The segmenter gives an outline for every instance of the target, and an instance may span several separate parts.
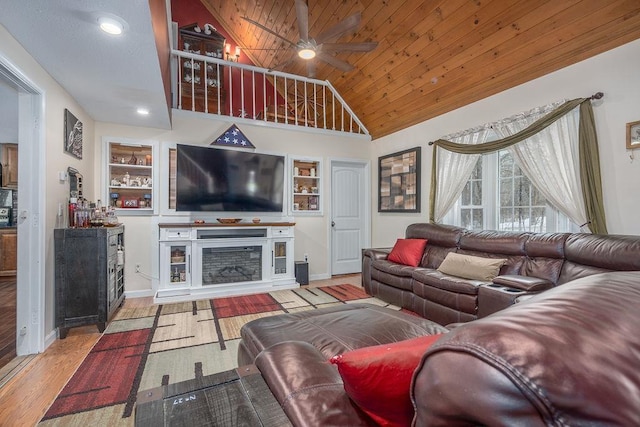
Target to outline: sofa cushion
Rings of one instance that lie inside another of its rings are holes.
[[[472,295],[477,295],[479,287],[492,282],[464,278],[445,274],[437,270],[429,269],[415,270],[412,276],[414,280],[414,286],[413,291],[420,296],[424,296],[426,295],[419,294],[415,288],[417,282],[427,285],[436,289],[442,289],[451,292]]]
[[[362,348],[334,356],[329,360],[337,366],[344,383],[344,389],[351,399],[366,413],[379,424],[385,426],[409,426],[413,418],[414,412],[409,393],[412,376],[424,353],[442,334],[436,334],[393,343]]]
[[[252,363],[256,356],[263,350],[281,341],[296,340],[311,343],[327,359],[337,354],[363,347],[399,341],[446,331],[444,327],[425,319],[395,310],[370,304],[353,303],[272,316],[252,320],[241,327],[241,336],[243,344],[242,352],[237,355],[240,364]]]
[[[392,250],[389,254],[387,259],[390,261],[405,265],[413,266],[414,267],[418,266],[421,260],[427,240],[423,239],[397,239],[397,240]]]
[[[440,272],[454,276],[477,280],[490,281],[494,279],[499,274],[501,266],[505,264],[506,259],[500,258],[484,258],[450,252],[446,257],[442,263],[438,268]]]
[[[374,260],[372,264],[373,269],[398,276],[405,277],[411,277],[416,268],[405,265],[399,264],[386,260]]]
[[[371,263],[371,279],[384,283],[392,287],[408,291],[412,291],[412,273],[421,267],[413,267],[396,263],[386,260],[376,260]]]

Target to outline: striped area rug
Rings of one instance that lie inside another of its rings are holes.
[[[250,320],[283,313],[314,309],[339,304],[363,302],[390,307],[387,303],[367,295],[361,288],[348,284],[315,288],[305,288],[252,295],[158,305],[142,308],[121,308],[102,336],[45,414],[38,426],[85,426],[90,425],[133,426],[136,396],[140,391],[225,371],[237,367],[236,358],[241,326]]]

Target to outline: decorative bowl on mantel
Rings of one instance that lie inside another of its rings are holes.
[[[223,224],[233,224],[238,223],[243,219],[239,218],[217,218],[217,221]]]

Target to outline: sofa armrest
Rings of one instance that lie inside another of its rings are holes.
[[[336,366],[332,365],[313,345],[300,341],[286,341],[275,344],[261,352],[256,358],[255,363],[272,392],[294,425],[310,425],[319,426],[330,425],[369,426],[373,425],[371,419],[354,404],[344,390],[344,384]]]
[[[392,248],[368,248],[363,250],[363,257],[368,257],[372,259],[373,260],[386,259],[390,252],[391,252]]]
[[[366,293],[373,296],[373,291],[371,285],[371,265],[373,261],[378,260],[382,260],[386,259],[392,248],[368,248],[362,250],[362,270],[361,277],[362,285]]]
[[[512,275],[502,275],[494,278],[492,283],[529,292],[537,292],[549,289],[553,287],[553,283],[548,280],[530,276]]]

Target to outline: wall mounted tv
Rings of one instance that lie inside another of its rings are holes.
[[[284,156],[264,154],[215,148],[203,146],[177,145],[176,211],[224,211],[283,212],[285,161]]]

